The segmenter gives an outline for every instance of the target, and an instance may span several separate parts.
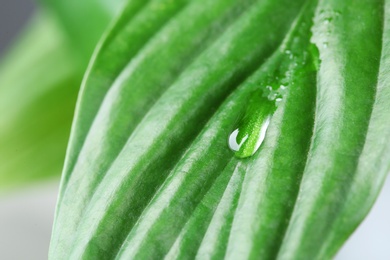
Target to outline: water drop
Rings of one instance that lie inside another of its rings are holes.
[[[263,142],[272,116],[279,101],[269,99],[267,91],[273,91],[277,97],[277,91],[272,90],[272,86],[267,86],[262,90],[258,90],[254,93],[251,93],[247,108],[245,113],[238,125],[231,133],[228,138],[228,144],[230,149],[235,152],[236,157],[241,158],[246,158],[252,156],[259,149]],[[276,98],[281,100],[281,97]]]
[[[326,25],[327,25],[331,23],[333,19],[332,17],[328,17],[324,19],[325,26]]]
[[[289,50],[286,50],[285,53],[289,58],[291,61],[294,57],[293,53]]]
[[[240,129],[238,128],[232,132],[229,138],[229,148],[236,153],[234,154],[239,158],[246,158],[251,156],[259,149],[265,138],[268,127],[270,122],[271,116],[267,116],[260,126],[256,128],[258,132],[252,132],[250,136],[246,131],[243,131],[245,135],[242,138],[240,135]]]
[[[239,141],[238,139],[239,129],[235,129],[229,137],[229,145],[230,149],[237,152],[238,151],[239,151],[242,146],[248,138],[248,135],[244,135],[246,136],[241,140]]]
[[[276,99],[277,97],[277,92],[273,91],[268,95],[268,99],[271,100],[271,101]]]

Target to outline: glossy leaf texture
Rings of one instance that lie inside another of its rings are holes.
[[[78,90],[82,77],[82,67],[67,41],[67,37],[50,14],[46,12],[38,12],[24,31],[13,47],[4,58],[0,65],[0,191],[4,191],[27,183],[60,175],[70,131]]]
[[[152,0],[143,2],[130,1],[118,21],[106,35],[95,54],[84,80],[79,98],[64,170],[49,255],[53,259],[330,259],[365,216],[374,202],[389,168],[390,147],[388,87],[388,25],[390,3],[378,0],[343,1],[231,0]],[[236,129],[237,153],[229,149],[228,139]],[[264,142],[260,137],[266,128]]]

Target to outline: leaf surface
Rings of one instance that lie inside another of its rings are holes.
[[[386,5],[380,0],[348,1],[259,1],[150,0],[141,7],[131,0],[117,22],[106,35],[95,54],[83,83],[65,165],[50,251],[51,259],[85,258],[124,259],[327,259],[332,257],[368,212],[378,193],[389,166],[387,162],[389,142],[385,127],[386,112],[387,56],[385,49],[387,41]],[[236,153],[230,150],[228,144],[234,129],[238,130]],[[268,119],[265,138],[258,149],[256,141]]]

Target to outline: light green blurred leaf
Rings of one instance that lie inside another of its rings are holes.
[[[60,174],[71,124],[77,94],[82,74],[82,67],[68,43],[67,36],[48,13],[39,13],[25,31],[3,60],[0,67],[0,189],[10,188],[17,185]]]
[[[84,71],[99,38],[117,12],[122,1],[47,1],[43,3],[48,6],[38,8],[38,12],[0,63],[0,190],[13,187],[25,183],[59,175],[62,167],[74,109],[76,98]]]
[[[97,41],[101,38],[103,32],[116,15],[121,10],[124,0],[41,0],[41,2],[55,14],[56,18],[68,34],[75,50],[77,51],[79,55],[87,61],[89,60],[92,52],[96,46]],[[146,0],[133,0],[131,1],[141,3]]]

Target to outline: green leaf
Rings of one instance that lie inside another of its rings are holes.
[[[60,174],[71,124],[78,88],[82,75],[82,68],[67,41],[66,36],[49,14],[40,12],[33,20],[16,44],[4,58],[0,66],[0,189],[4,190],[19,185]]]
[[[364,217],[374,202],[389,168],[388,102],[387,71],[388,14],[389,4],[379,0],[344,1],[232,0],[150,0],[141,5],[135,1],[130,1],[97,50],[83,82],[65,165],[49,255],[51,259],[188,259],[330,259]]]
[[[48,0],[44,2],[52,9],[41,8],[24,31],[13,47],[2,61],[0,69],[0,111],[2,115],[0,119],[0,190],[10,189],[19,185],[46,178],[59,175],[62,167],[77,94],[81,82],[81,78],[92,51],[105,28],[118,11],[122,1],[54,1]]]
[[[117,14],[119,10],[121,10],[124,0],[65,0],[41,0],[46,8],[48,8],[55,14],[57,19],[70,37],[70,39],[79,56],[88,61],[90,58],[92,52],[106,27]],[[145,0],[133,0],[134,4],[141,6]]]
[[[359,224],[372,206],[389,170],[389,154],[390,137],[387,129],[389,102],[382,99],[388,95],[390,75],[387,68],[389,60],[388,54],[390,1],[349,1],[342,2],[333,0],[321,2],[318,8],[313,31],[313,40],[319,48],[321,56],[321,67],[318,73],[316,117],[312,143],[295,209],[280,254],[281,259],[299,258],[309,258],[324,259],[334,255],[346,239]],[[319,246],[313,248],[313,243]]]

